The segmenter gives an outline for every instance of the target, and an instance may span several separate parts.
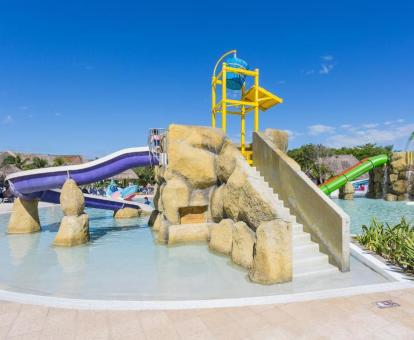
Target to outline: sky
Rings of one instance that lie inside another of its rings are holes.
[[[0,150],[46,153],[81,154],[93,158],[127,147],[146,145],[149,128],[166,127],[172,123],[210,126],[211,76],[214,63],[226,51],[237,48],[239,57],[247,61],[250,68],[260,68],[260,85],[284,98],[284,103],[260,114],[260,128],[278,128],[290,132],[290,149],[306,143],[321,143],[336,147],[375,143],[403,148],[414,126],[414,6],[408,1],[319,1],[189,2],[89,1],[0,1]],[[229,122],[229,137],[238,140],[239,120],[234,116]],[[247,130],[252,131],[253,117],[249,116]]]

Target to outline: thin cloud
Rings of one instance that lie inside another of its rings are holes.
[[[7,115],[2,119],[2,123],[5,124],[11,124],[13,121],[13,117],[11,115]]]
[[[331,134],[335,132],[335,128],[331,126],[321,124],[318,124],[314,125],[308,126],[308,131],[309,135],[314,135],[312,136],[323,134]]]
[[[370,123],[366,124],[363,124],[362,127],[369,129],[375,128],[379,126],[379,124],[377,123]]]
[[[326,75],[327,75],[333,70],[334,66],[334,64],[322,64],[320,69],[319,70],[319,74]]]
[[[395,125],[389,125],[385,128],[366,128],[362,125],[355,131],[345,134],[337,134],[330,136],[326,139],[326,144],[333,147],[354,146],[370,143],[383,144],[396,144],[398,143],[403,144],[413,130],[414,132],[414,122],[413,124]]]
[[[327,61],[333,61],[334,59],[335,58],[331,55],[324,55],[326,56],[321,56],[321,59]]]

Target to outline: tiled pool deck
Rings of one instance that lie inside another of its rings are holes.
[[[156,311],[98,311],[51,308],[0,301],[0,339],[187,339],[360,339],[414,339],[414,289],[400,290],[338,298],[284,304],[228,308]],[[374,302],[389,299],[400,304],[399,308],[379,309]]]

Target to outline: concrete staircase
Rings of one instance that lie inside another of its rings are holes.
[[[295,215],[291,214],[290,209],[286,207],[283,202],[260,174],[260,172],[253,166],[253,171],[260,177],[266,185],[266,189],[272,194],[274,195],[281,207],[286,214],[287,219],[292,223],[293,262],[293,278],[295,278],[312,275],[322,275],[335,273],[339,271],[337,267],[329,264],[327,255],[320,252],[319,249],[319,245],[311,240],[310,234],[303,230],[303,225],[297,222]]]

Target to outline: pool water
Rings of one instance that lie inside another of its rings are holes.
[[[9,214],[0,214],[0,289],[36,294],[76,298],[118,300],[164,300],[232,298],[293,293],[331,288],[338,288],[364,284],[385,282],[385,279],[351,258],[351,272],[345,273],[336,272],[327,276],[298,278],[292,282],[267,286],[251,283],[247,276],[247,271],[233,264],[229,258],[210,252],[206,244],[189,244],[171,247],[155,244],[151,230],[147,224],[147,218],[116,220],[112,218],[112,212],[92,209],[86,209],[90,219],[90,230],[91,240],[88,244],[69,248],[53,246],[53,241],[57,232],[62,215],[60,206],[39,209],[42,231],[34,234],[6,235]]]
[[[351,233],[356,234],[361,233],[361,226],[370,224],[372,218],[376,218],[378,221],[391,224],[398,224],[403,216],[406,218],[407,222],[414,223],[414,205],[407,205],[406,202],[391,202],[380,199],[370,199],[360,197],[362,198],[354,198],[354,200],[347,200],[333,199],[333,201],[343,209],[350,217],[351,227],[350,225]]]

